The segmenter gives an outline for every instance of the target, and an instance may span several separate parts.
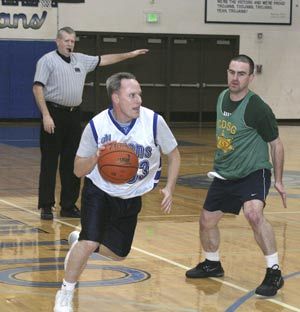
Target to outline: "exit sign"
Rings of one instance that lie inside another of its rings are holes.
[[[146,22],[149,23],[158,23],[159,21],[159,17],[160,17],[159,13],[155,12],[147,12],[146,15]]]

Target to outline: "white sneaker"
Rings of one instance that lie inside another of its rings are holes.
[[[64,269],[66,270],[67,263],[70,255],[71,251],[78,241],[79,235],[80,232],[78,231],[74,231],[70,233],[68,237],[68,242],[71,247],[70,248],[65,258],[64,263]]]
[[[56,296],[54,310],[54,312],[73,312],[73,306],[72,302],[74,293],[74,291],[64,290],[58,290]]]
[[[68,243],[71,247],[75,241],[78,241],[80,232],[75,230],[76,231],[71,232],[68,237]]]

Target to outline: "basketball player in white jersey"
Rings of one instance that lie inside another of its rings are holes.
[[[78,241],[73,244],[67,255],[65,263],[65,275],[61,289],[57,292],[54,312],[73,312],[72,303],[75,285],[86,264],[89,257],[94,251],[99,249],[99,253],[114,260],[123,260],[129,254],[131,247],[137,222],[137,217],[142,205],[141,196],[155,188],[159,181],[161,170],[161,153],[166,154],[168,158],[168,171],[167,183],[161,190],[162,197],[161,208],[164,213],[170,213],[172,204],[172,195],[174,191],[180,165],[180,155],[177,147],[177,143],[171,131],[162,117],[153,111],[142,106],[141,89],[136,77],[129,73],[117,73],[108,78],[106,84],[108,95],[113,105],[100,113],[91,120],[84,130],[77,153],[74,166],[74,173],[79,177],[85,176],[85,183],[82,191],[81,216],[81,230]],[[139,159],[139,169],[135,177],[126,184],[113,184],[104,180],[99,173],[97,166],[99,150],[104,149],[106,143],[112,141],[126,143],[134,149]]]

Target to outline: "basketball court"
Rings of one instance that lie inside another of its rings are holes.
[[[174,312],[219,311],[300,311],[299,285],[300,277],[300,209],[299,205],[300,191],[299,170],[300,150],[297,144],[300,134],[300,126],[280,126],[281,137],[284,143],[286,155],[284,180],[288,194],[288,208],[284,209],[274,187],[270,191],[265,212],[274,229],[276,235],[281,266],[285,280],[285,286],[276,296],[270,299],[260,298],[254,295],[254,290],[264,277],[265,271],[265,261],[253,238],[252,232],[243,215],[237,216],[227,216],[220,222],[221,238],[221,256],[225,274],[224,278],[212,278],[200,280],[189,280],[185,278],[185,271],[199,262],[198,216],[210,182],[206,175],[207,171],[211,169],[214,147],[214,128],[172,128],[178,140],[182,159],[182,165],[174,199],[173,212],[169,215],[163,215],[160,210],[160,197],[158,189],[153,191],[144,197],[143,211],[140,215],[132,250],[127,259],[122,262],[113,262],[95,254],[89,259],[87,268],[82,275],[74,299],[74,311],[83,312],[98,311],[117,312],[150,311]],[[23,312],[52,311],[56,292],[60,286],[63,275],[63,262],[68,249],[67,240],[68,234],[80,225],[78,220],[57,217],[52,221],[41,221],[37,205],[37,193],[40,156],[38,138],[38,124],[27,124],[22,125],[2,124],[0,134],[0,240],[1,244],[0,271],[0,312]],[[164,185],[166,174],[165,166],[160,186]]]

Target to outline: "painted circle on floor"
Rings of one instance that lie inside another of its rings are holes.
[[[111,286],[128,284],[140,282],[149,279],[151,275],[147,272],[140,270],[132,268],[121,266],[100,265],[96,264],[88,264],[85,270],[104,270],[113,271],[117,272],[122,273],[122,277],[103,280],[85,281],[80,281],[77,287],[84,287],[107,286]],[[19,278],[18,275],[26,273],[38,272],[51,271],[64,270],[64,265],[42,265],[40,266],[30,266],[13,268],[9,269],[5,269],[0,271],[0,282],[7,284],[20,286],[35,287],[50,287],[57,288],[61,286],[62,281],[56,282],[29,281]]]

